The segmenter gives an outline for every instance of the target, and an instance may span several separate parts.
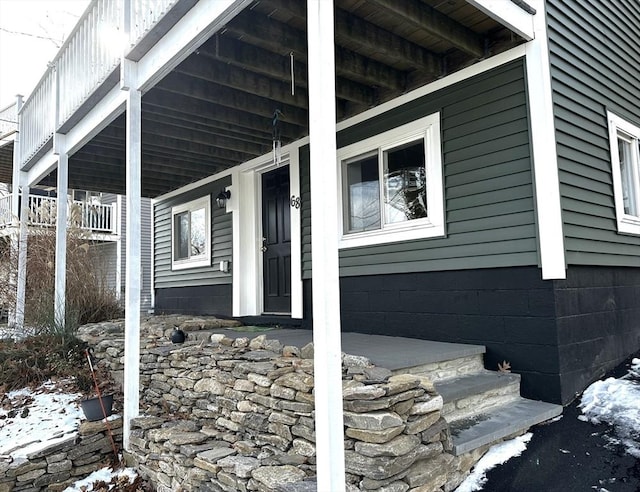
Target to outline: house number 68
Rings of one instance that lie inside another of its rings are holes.
[[[301,201],[300,197],[296,197],[295,195],[292,195],[290,201],[291,208],[292,207],[298,209],[301,207]]]

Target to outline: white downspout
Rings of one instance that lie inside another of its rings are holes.
[[[337,492],[345,490],[344,438],[341,357],[341,338],[338,247],[338,197],[335,92],[334,25],[334,2],[327,0],[307,0],[308,41],[310,162],[312,233],[312,278],[315,402],[315,426],[317,461],[317,490]]]

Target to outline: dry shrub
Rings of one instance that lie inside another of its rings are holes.
[[[66,317],[64,326],[56,326],[54,311],[55,281],[55,246],[56,240],[55,229],[31,228],[29,232],[27,251],[27,276],[25,298],[25,324],[39,332],[56,333],[73,333],[78,326],[88,323],[113,319],[122,315],[122,309],[114,290],[109,287],[107,281],[107,266],[80,228],[69,228],[67,235],[66,296]],[[17,269],[17,249],[7,243],[1,252],[3,256],[0,266],[0,298],[5,306],[15,306],[15,277]]]

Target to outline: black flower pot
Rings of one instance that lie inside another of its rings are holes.
[[[183,330],[177,329],[175,330],[174,330],[171,336],[171,339],[172,343],[177,344],[184,343],[186,339],[186,334]]]
[[[102,404],[104,407],[104,413],[98,397],[91,398],[80,401],[80,405],[88,421],[96,421],[101,420],[112,415],[113,395],[104,395],[102,398]]]

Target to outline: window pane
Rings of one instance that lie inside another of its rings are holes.
[[[637,202],[638,196],[634,181],[633,164],[633,156],[631,142],[625,139],[618,138],[618,143],[619,157],[624,209],[624,213],[629,215],[638,216],[638,211]]]
[[[353,161],[347,164],[346,171],[348,211],[347,232],[358,232],[380,229],[380,196],[377,154]]]
[[[205,253],[205,247],[206,235],[205,231],[206,227],[205,216],[205,209],[201,208],[191,212],[191,222],[190,226],[191,230],[191,256],[197,256]]]
[[[175,252],[175,256],[174,260],[184,259],[189,257],[189,215],[187,211],[174,216],[174,221],[175,245],[176,243]]]
[[[395,223],[427,217],[425,154],[424,141],[420,140],[384,152],[384,158],[385,216],[386,223]]]

